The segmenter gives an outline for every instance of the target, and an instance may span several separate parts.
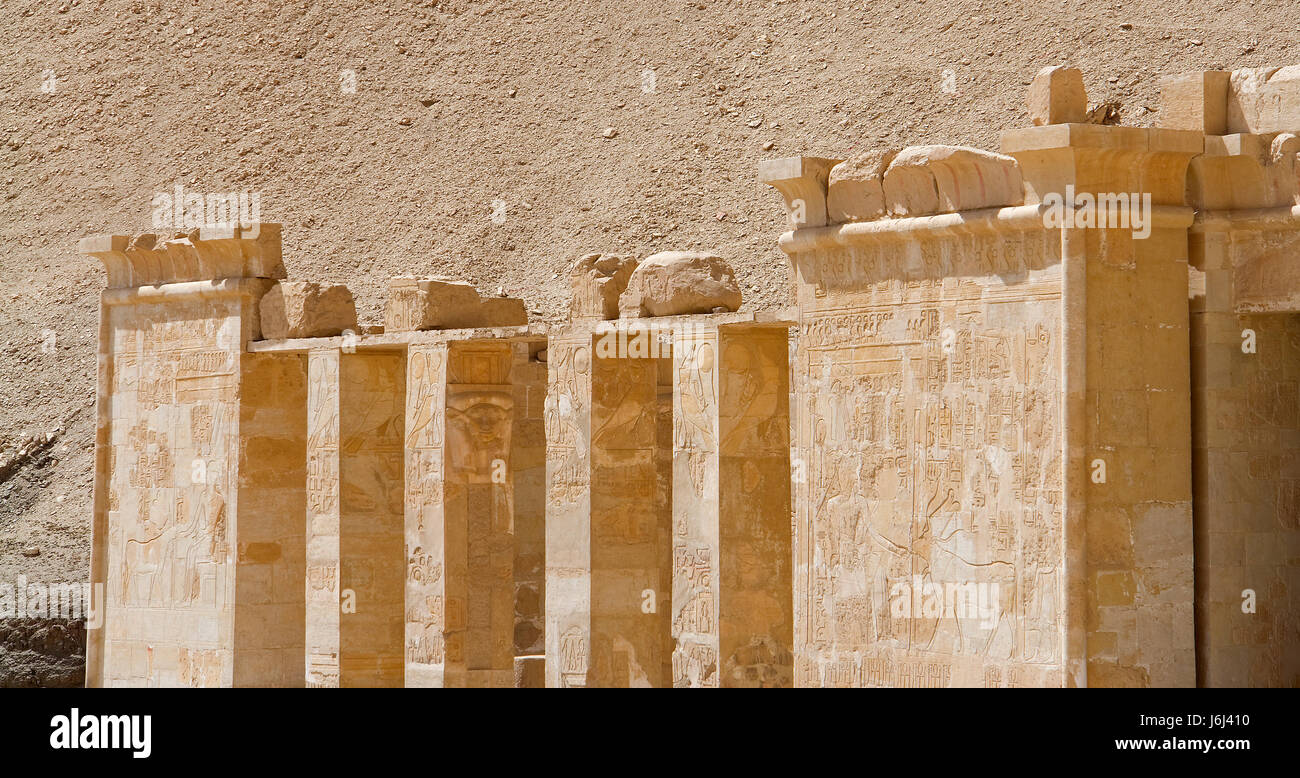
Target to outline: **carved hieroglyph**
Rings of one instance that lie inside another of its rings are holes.
[[[1186,287],[1186,231],[1192,213],[1181,205],[1185,170],[1200,138],[1192,133],[1080,125],[1052,125],[1007,133],[1002,144],[1023,175],[1027,206],[794,230],[781,240],[796,270],[800,332],[796,370],[795,531],[796,684],[810,686],[1190,685],[1194,680],[1191,572],[1191,502],[1187,317],[1180,301]],[[1073,191],[1149,193],[1156,206],[1146,236],[1127,229],[1055,227],[1042,201]],[[817,196],[817,175],[801,186],[777,180],[784,195]]]
[[[403,354],[390,352],[340,353],[338,349],[317,349],[309,353],[307,563],[307,684],[313,686],[401,686],[403,679],[403,614],[405,571],[402,563],[405,383]]]
[[[515,653],[539,653],[543,562],[541,474],[542,437],[540,433],[543,383],[529,344],[498,340],[474,340],[412,345],[408,350],[406,470],[406,686],[513,686]],[[515,484],[523,483],[517,510]],[[518,543],[519,529],[527,537]]]
[[[802,323],[796,378],[800,415],[795,457],[797,508],[797,592],[801,685],[975,686],[995,677],[1033,685],[1062,683],[1065,590],[1062,559],[1060,273],[1053,247],[1040,234],[953,237],[828,251],[803,277],[817,289],[800,301],[810,309]],[[976,584],[990,610],[987,626],[975,613],[923,609],[925,595],[944,592],[948,584]],[[935,276],[940,267],[953,277]]]
[[[87,684],[97,686],[301,685],[302,681],[302,526],[290,518],[303,510],[302,490],[292,487],[304,474],[305,427],[299,420],[307,396],[303,360],[276,362],[242,353],[245,341],[258,337],[257,303],[271,281],[240,276],[257,273],[280,275],[278,225],[267,225],[260,239],[210,238],[197,232],[173,238],[110,236],[85,239],[80,250],[105,262],[111,287],[102,297],[92,581],[104,586],[104,629],[92,631],[88,643]],[[224,280],[204,281],[207,272],[226,273]]]
[[[793,685],[793,617],[791,596],[790,447],[788,340],[786,326],[712,325],[707,317],[693,317],[694,326],[678,328],[673,337],[673,412],[672,633],[675,640],[671,683],[676,687],[787,687]]]
[[[789,686],[793,682],[789,484],[788,348],[785,324],[755,325],[752,315],[671,317],[571,326],[550,336],[550,393],[547,400],[548,486],[547,523],[547,686]]]
[[[550,377],[546,411],[547,457],[547,685],[553,687],[667,687],[671,661],[668,613],[670,595],[668,550],[667,429],[660,423],[662,358],[627,358],[599,347],[591,327],[582,323],[552,335],[548,351]]]

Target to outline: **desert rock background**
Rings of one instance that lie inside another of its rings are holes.
[[[74,248],[85,234],[150,231],[155,192],[260,192],[261,220],[284,223],[284,257],[291,279],[348,283],[364,324],[380,324],[387,277],[402,273],[454,275],[525,300],[535,320],[558,322],[567,314],[567,266],[587,251],[647,254],[670,249],[716,251],[737,269],[748,309],[789,305],[788,264],[775,242],[786,225],[778,194],[756,182],[760,159],[803,154],[843,157],[872,147],[938,143],[997,149],[1000,130],[1030,124],[1023,101],[1030,78],[1042,65],[1067,64],[1082,69],[1092,104],[1116,103],[1121,123],[1146,127],[1158,122],[1158,76],[1183,71],[1300,63],[1300,5],[1291,0],[1186,4],[1161,2],[753,1],[361,2],[7,2],[0,20],[0,451],[0,580],[79,581],[88,578],[97,314],[104,271]],[[356,93],[345,93],[346,69],[356,72]]]

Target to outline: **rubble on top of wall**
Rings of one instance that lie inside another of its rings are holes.
[[[668,251],[655,254],[641,260],[625,255],[589,254],[578,259],[570,270],[571,297],[570,318],[572,322],[733,312],[741,307],[742,294],[733,269],[724,259],[707,252]]]
[[[351,293],[345,285],[295,281],[281,281],[267,291],[260,301],[260,314],[263,337],[267,339],[326,337],[339,335],[346,330],[354,330],[358,328],[355,304]]]
[[[630,278],[638,263],[637,259],[628,255],[593,253],[579,258],[570,270],[571,297],[570,302],[570,321],[614,319],[618,317],[620,297],[626,289]]]
[[[522,299],[506,297],[482,297],[473,285],[463,281],[441,278],[417,278],[413,276],[400,276],[389,279],[390,295],[385,307],[385,333],[424,330],[522,326],[528,323],[527,311]]]
[[[1208,135],[1261,134],[1300,130],[1300,64],[1296,66],[1240,69],[1235,71],[1199,71],[1166,76],[1160,81],[1161,95],[1160,125],[1167,128],[1203,131]]]
[[[1192,161],[1187,184],[1188,204],[1200,209],[1215,210],[1288,207],[1300,204],[1300,170],[1295,163],[1300,141],[1300,65],[1280,68],[1255,68],[1232,71],[1202,71],[1170,75],[1161,80],[1160,127],[1205,132],[1204,154]]]
[[[637,265],[619,302],[620,318],[627,318],[732,312],[740,308],[742,295],[733,270],[723,258],[704,252],[669,251],[654,254]]]

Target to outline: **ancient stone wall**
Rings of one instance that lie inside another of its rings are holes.
[[[351,293],[339,285],[283,280],[278,229],[88,238],[81,246],[109,271],[102,302],[92,577],[104,627],[88,630],[88,685],[517,687],[1064,686],[1294,685],[1300,682],[1300,455],[1300,324],[1299,170],[1300,80],[1295,69],[1178,75],[1165,82],[1166,127],[1136,128],[1086,123],[1087,95],[1077,70],[1044,68],[1028,90],[1033,127],[1005,131],[999,152],[943,145],[870,150],[846,159],[803,157],[765,161],[758,175],[782,194],[791,224],[779,243],[791,260],[795,306],[787,312],[745,312],[732,266],[708,252],[584,256],[573,265],[569,324],[529,325],[522,301],[488,296],[453,278],[392,278],[383,326],[358,326]]]

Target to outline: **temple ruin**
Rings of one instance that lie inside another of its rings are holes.
[[[103,628],[87,632],[88,686],[737,687],[1300,686],[1300,315],[1300,67],[1175,75],[1162,82],[1161,127],[1091,124],[1079,71],[1047,67],[1029,86],[1031,126],[1004,131],[998,152],[944,145],[872,150],[849,158],[801,157],[763,161],[758,178],[779,192],[791,221],[779,244],[791,262],[795,305],[784,311],[745,311],[731,266],[711,253],[591,254],[574,262],[569,323],[531,324],[522,300],[486,296],[454,278],[392,278],[383,326],[361,326],[346,287],[286,279],[278,225],[83,239],[80,248],[108,270],[101,310],[92,583],[102,586]]]

